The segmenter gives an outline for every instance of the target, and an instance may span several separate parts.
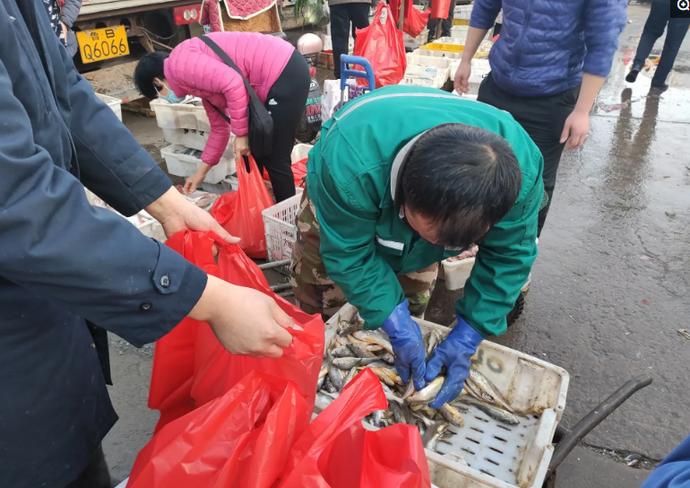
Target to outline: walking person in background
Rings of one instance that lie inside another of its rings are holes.
[[[219,0],[204,0],[202,3],[199,23],[201,24],[205,33],[215,32],[219,32],[223,31],[222,15]]]
[[[429,17],[427,28],[428,28],[428,43],[439,37],[437,34],[439,23],[441,24],[441,36],[446,37],[451,36],[451,30],[453,23],[455,9],[457,0],[451,0],[449,8],[448,17],[445,19],[440,19]]]
[[[503,20],[500,37],[491,50],[489,59],[491,71],[479,88],[478,99],[507,111],[522,125],[542,152],[544,159],[543,181],[548,200],[544,202],[539,215],[539,234],[543,227],[554,191],[558,167],[563,148],[577,148],[583,144],[589,131],[589,115],[598,93],[610,71],[619,36],[626,22],[626,0],[575,0],[568,2],[554,2],[547,0],[475,0],[461,63],[455,75],[455,89],[460,93],[468,92],[472,58],[502,8]]]
[[[635,82],[639,73],[644,67],[645,62],[658,38],[662,36],[666,28],[666,35],[660,59],[651,83],[653,89],[663,91],[668,88],[666,80],[672,68],[682,43],[690,26],[690,18],[670,18],[670,4],[668,0],[652,0],[651,8],[642,33],[631,69],[626,77],[626,81],[631,83]]]
[[[248,136],[249,124],[248,110],[249,98],[243,79],[247,79],[273,118],[273,143],[271,155],[258,161],[268,171],[277,203],[296,194],[290,156],[294,143],[296,130],[304,110],[310,83],[309,69],[304,57],[288,42],[273,36],[249,32],[217,32],[208,35],[230,58],[241,69],[241,74],[223,62],[201,38],[192,38],[177,45],[170,54],[157,52],[142,57],[135,70],[134,81],[141,93],[151,99],[160,97],[172,103],[179,102],[186,94],[201,98],[211,126],[210,134],[201,157],[202,162],[196,173],[185,180],[184,191],[189,193],[195,190],[213,166],[218,163],[228,144],[231,131],[235,135],[234,150],[237,162],[250,153]]]
[[[356,38],[356,29],[361,29],[369,26],[369,15],[371,4],[371,0],[328,0],[330,11],[331,33],[334,63],[334,75],[336,79],[340,79],[340,59],[341,55],[349,53],[349,38],[351,31],[353,39]]]
[[[52,29],[61,41],[66,47],[68,54],[72,57],[76,54],[78,47],[75,33],[72,28],[79,14],[81,7],[81,0],[42,0],[49,17]]]

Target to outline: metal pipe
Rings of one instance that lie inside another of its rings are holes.
[[[556,446],[547,474],[548,478],[567,456],[586,435],[598,425],[624,402],[636,392],[652,383],[652,377],[645,375],[628,381],[616,391],[603,401],[588,414],[583,417],[561,440]]]
[[[258,265],[260,269],[264,270],[269,269],[277,268],[278,267],[285,266],[290,264],[290,259],[286,259],[284,260],[274,261],[265,263]]]
[[[279,284],[271,286],[271,290],[275,292],[277,292],[290,289],[292,288],[292,285],[288,283],[281,283],[283,284]]]

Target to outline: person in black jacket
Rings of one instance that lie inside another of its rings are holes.
[[[291,341],[290,321],[273,300],[255,290],[235,286],[205,274],[169,248],[140,234],[132,225],[109,210],[89,206],[83,184],[124,215],[131,215],[144,208],[161,222],[167,234],[186,229],[215,231],[229,241],[234,240],[205,212],[185,200],[109,108],[95,97],[90,85],[77,72],[67,52],[54,35],[42,0],[0,0],[0,203],[0,438],[0,484],[3,488],[70,487],[102,488],[110,485],[100,443],[117,418],[109,399],[96,345],[107,343],[104,329],[117,334],[138,347],[161,338],[186,316],[208,322],[224,346],[233,352],[278,356]]]

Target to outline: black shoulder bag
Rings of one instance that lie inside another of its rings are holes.
[[[249,131],[248,135],[251,154],[259,160],[272,154],[273,120],[270,114],[261,101],[249,82],[244,76],[241,71],[228,55],[212,40],[206,36],[201,36],[201,40],[210,47],[221,60],[227,65],[236,71],[241,76],[249,97],[248,111],[249,127]],[[217,108],[215,109],[228,121],[230,120],[222,111]]]

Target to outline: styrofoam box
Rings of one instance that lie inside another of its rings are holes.
[[[451,59],[446,57],[430,56],[421,55],[415,52],[406,55],[408,65],[415,65],[426,66],[443,69],[448,69],[452,61]]]
[[[183,177],[188,177],[195,173],[201,161],[200,156],[200,152],[197,150],[177,145],[170,145],[161,149],[161,154],[166,163],[168,172],[173,175]],[[204,181],[208,183],[214,184],[218,183],[224,179],[230,174],[235,173],[235,167],[234,160],[223,156],[220,161],[208,172]]]
[[[538,488],[542,486],[553,451],[552,439],[565,407],[569,376],[565,370],[547,362],[484,339],[478,348],[477,361],[472,365],[496,386],[520,417],[520,425],[509,426],[492,419],[474,407],[469,407],[469,413],[463,416],[465,424],[462,428],[450,426],[451,437],[447,438],[451,445],[438,443],[434,450],[426,449],[432,483],[440,488]],[[327,350],[337,331],[340,320],[351,321],[358,312],[352,305],[347,304],[326,323],[325,341]],[[415,319],[424,331],[435,329],[445,336],[450,329],[427,321]],[[317,397],[316,411],[320,411],[332,400],[320,393]],[[365,423],[369,429],[376,428]]]
[[[310,150],[312,149],[313,145],[304,143],[299,143],[294,145],[291,154],[291,163],[295,163],[307,157]]]
[[[192,129],[173,129],[161,128],[165,140],[171,144],[183,146],[194,149],[199,151],[203,151],[206,145],[210,133]],[[233,160],[234,156],[232,150],[235,136],[231,134],[224,156]]]
[[[454,10],[454,18],[459,19],[470,19],[472,8],[472,4],[467,5],[457,5]]]
[[[413,55],[414,54],[422,56],[439,57],[445,57],[451,59],[455,59],[459,60],[462,56],[462,52],[455,52],[438,50],[430,49],[420,48],[413,51]]]
[[[102,101],[108,105],[115,114],[120,121],[122,121],[121,99],[104,94],[96,93],[96,96]]]
[[[438,68],[429,66],[411,65],[408,64],[404,77],[400,84],[433,87],[440,88],[445,84],[449,77],[449,72],[448,68]]]
[[[204,108],[200,103],[199,99],[191,99],[190,103],[182,103],[172,104],[164,100],[158,98],[150,102],[150,106],[156,115],[157,125],[163,129],[190,129],[207,132],[210,132],[210,124]]]
[[[470,276],[475,261],[474,257],[458,260],[450,259],[446,259],[442,261],[445,280],[445,285],[448,290],[453,291],[463,288],[467,280]]]
[[[462,39],[466,39],[467,34],[469,29],[469,26],[462,25],[460,26],[453,26],[451,29],[451,37],[456,38]]]

